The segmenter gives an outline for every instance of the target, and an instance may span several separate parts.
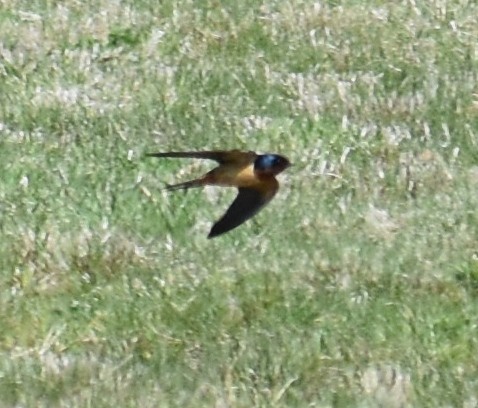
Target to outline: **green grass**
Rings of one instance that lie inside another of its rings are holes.
[[[8,0],[0,12],[0,396],[1,406],[156,407],[400,407],[477,406],[478,226],[478,115],[476,46],[478,7],[470,2],[385,2],[381,1],[277,2],[205,2],[181,1],[63,2]],[[240,148],[283,153],[296,165],[281,176],[282,187],[276,199],[254,219],[221,238],[206,240],[209,228],[233,199],[235,191],[211,189],[172,194],[162,191],[163,184],[195,177],[211,167],[194,161],[144,158],[146,151]]]

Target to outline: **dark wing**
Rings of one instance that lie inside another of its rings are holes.
[[[273,179],[274,182],[269,190],[263,191],[251,188],[239,188],[239,193],[224,215],[214,224],[207,238],[212,238],[227,232],[237,227],[252,217],[264,207],[273,197],[276,193],[278,188],[277,180]]]
[[[154,157],[184,158],[189,158],[210,159],[215,161],[221,164],[235,162],[252,162],[257,157],[256,153],[251,151],[245,152],[237,150],[223,151],[225,150],[218,150],[216,151],[186,152],[175,152],[153,153],[146,154],[147,156]]]

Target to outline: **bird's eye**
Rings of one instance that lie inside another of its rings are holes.
[[[283,158],[279,156],[276,156],[274,159],[273,164],[274,166],[278,166],[279,167],[285,164],[285,162]]]

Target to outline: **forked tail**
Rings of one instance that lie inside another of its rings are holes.
[[[205,185],[204,180],[205,179],[197,179],[173,185],[168,185],[166,186],[166,190],[171,191],[185,189],[193,188],[197,187],[201,187]]]

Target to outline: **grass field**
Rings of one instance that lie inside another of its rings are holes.
[[[478,4],[467,0],[399,1],[370,0],[304,1],[98,1],[0,0],[0,407],[478,407],[478,384]],[[208,229],[233,200],[235,190],[210,188],[169,194],[162,189],[166,183],[183,181],[203,173],[212,163],[143,157],[146,152],[232,148],[283,153],[296,165],[281,176],[280,194],[253,220],[217,239],[207,240]]]

